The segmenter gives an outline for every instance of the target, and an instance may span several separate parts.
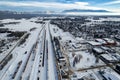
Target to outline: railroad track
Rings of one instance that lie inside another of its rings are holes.
[[[44,28],[45,25],[44,24],[42,25],[43,27],[40,31],[38,35],[37,41],[36,42],[33,46],[31,50],[27,59],[27,63],[26,61],[24,68],[22,72],[24,73],[24,71],[27,71],[27,67],[25,66],[28,66],[28,63],[30,60],[31,55],[33,51],[36,51],[36,48],[38,44],[39,38],[39,37],[41,33],[44,29],[45,27]],[[29,76],[23,76],[25,77],[29,79],[30,78],[30,74],[29,72]],[[22,75],[21,74],[22,80],[24,80],[25,79],[25,78],[24,79]],[[35,53],[34,55],[36,55]],[[34,56],[34,58],[35,58],[35,57]],[[31,72],[31,71],[30,70],[30,72]],[[25,72],[25,74],[26,74],[26,73]]]
[[[8,53],[7,52],[5,57],[2,58],[4,59],[1,59],[0,64],[0,66],[2,66],[1,70],[6,66],[9,61],[10,63],[10,61],[12,58],[9,60],[7,58],[12,55],[13,57],[13,54],[11,54],[13,51],[20,43],[28,34],[29,36],[29,33],[25,33],[16,43],[10,50]],[[1,76],[0,74],[0,79],[4,76],[7,70],[8,70],[10,66],[8,66],[5,70],[4,72],[3,70]],[[4,62],[7,64],[3,65]],[[4,61],[6,61],[8,62],[6,62]]]
[[[1,59],[0,64],[1,65],[3,61],[7,60],[6,59],[10,54],[20,43],[29,33],[25,33],[17,42],[13,47],[8,53],[7,52],[5,57],[2,58],[4,59]]]
[[[22,62],[13,75],[14,77],[14,80],[21,80],[22,79],[22,75],[26,69],[26,67],[30,59],[30,57],[32,52],[32,50],[33,52],[36,47],[39,37],[39,36],[41,32],[44,28],[44,25],[42,25],[43,27],[38,34],[38,38],[35,44],[31,47],[30,51],[26,53],[25,51],[26,59],[27,60],[23,61]],[[9,54],[13,51],[15,47],[19,45],[19,44],[24,38],[25,37],[30,33],[26,33],[23,37],[21,37],[20,41],[19,39],[16,45],[14,47],[9,53]],[[10,66],[9,66],[7,70],[6,69],[5,73],[3,73],[3,76],[7,74],[4,74],[6,73]],[[20,75],[16,74],[19,72],[23,72],[19,74]],[[3,59],[3,61],[4,61],[4,60]],[[14,74],[15,74],[16,75],[14,75]],[[16,78],[16,76],[17,76],[17,77]]]
[[[37,39],[37,46],[39,50],[36,52],[35,59],[34,63],[33,63],[34,65],[32,66],[32,70],[30,74],[29,80],[36,80],[37,78],[38,80],[40,79],[40,74],[39,74],[41,72],[41,67],[44,67],[44,57],[45,55],[44,55],[44,52],[45,52],[45,39],[46,37],[44,35],[46,35],[46,32],[45,32],[45,26],[46,24],[43,25],[44,26],[41,31],[41,37],[39,36],[39,38]],[[36,76],[33,75],[36,74]],[[43,34],[45,34],[43,35]],[[39,46],[39,47],[38,46]],[[38,76],[39,75],[39,76]]]

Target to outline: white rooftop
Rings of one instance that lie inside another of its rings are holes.
[[[102,39],[97,39],[95,40],[103,44],[106,44],[106,41]]]
[[[105,38],[103,39],[110,43],[114,43],[114,40],[107,38]]]
[[[94,46],[101,45],[103,45],[101,43],[93,41],[88,41],[88,43]]]
[[[102,53],[104,51],[100,48],[93,48],[94,50],[100,53]]]

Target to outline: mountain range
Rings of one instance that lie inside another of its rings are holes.
[[[71,10],[66,10],[62,11],[63,13],[72,12],[108,12],[110,11],[104,10],[94,10],[86,9],[88,10],[76,9],[69,9]]]

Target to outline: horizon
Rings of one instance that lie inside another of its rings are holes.
[[[47,11],[52,11],[56,13],[59,13],[65,10],[77,9],[84,10],[105,10],[110,12],[110,14],[119,14],[120,12],[120,0],[103,0],[105,1],[97,0],[92,1],[90,0],[43,0],[45,1],[39,0],[10,0],[12,1],[6,0],[1,0],[0,3],[0,10],[3,11],[10,11],[25,12],[37,12],[38,10],[38,12],[42,11],[40,12]],[[102,12],[97,13],[99,14]],[[92,12],[93,14],[95,13],[93,12]],[[71,13],[66,13],[69,14]],[[103,15],[103,12],[102,13]]]

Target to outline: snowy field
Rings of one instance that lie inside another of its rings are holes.
[[[0,28],[5,29],[7,28],[9,31],[17,32],[17,31],[21,32],[25,31],[26,33],[30,34],[26,40],[25,41],[25,42],[18,46],[18,44],[11,53],[12,55],[13,53],[13,58],[8,62],[10,63],[7,63],[5,67],[0,72],[0,80],[11,80],[12,78],[13,73],[14,75],[16,68],[17,70],[18,64],[18,63],[22,61],[22,63],[19,68],[19,70],[16,75],[15,79],[17,80],[19,79],[21,74],[22,74],[22,72],[24,69],[25,64],[27,61],[28,58],[29,60],[29,55],[32,54],[31,57],[34,57],[35,56],[35,52],[34,54],[32,53],[31,52],[32,49],[34,44],[35,44],[38,38],[40,32],[43,26],[42,25],[42,24],[35,23],[34,21],[38,20],[36,19],[38,18],[33,18],[28,20],[24,19],[16,20],[12,19],[8,19],[2,20],[2,23],[17,22],[21,22],[17,24],[8,24],[3,26],[5,27],[0,27]],[[6,33],[2,33],[4,34],[0,34],[0,38],[5,39],[10,38],[6,36],[8,34]],[[16,44],[19,39],[15,40],[17,41],[10,42],[12,46],[13,44],[13,47],[15,43]],[[30,71],[25,72],[28,74],[29,77],[31,71]],[[32,63],[34,62],[32,61],[27,65],[31,66],[31,62]],[[23,75],[23,79],[26,78],[26,77],[28,78],[27,76],[25,77]],[[30,69],[32,68],[30,67],[26,67]],[[6,45],[8,45],[7,43]],[[31,30],[32,29],[34,30]]]
[[[70,54],[69,57],[70,63],[72,67],[73,67],[73,69],[78,70],[83,68],[87,68],[100,65],[104,65],[104,64],[100,59],[99,62],[96,62],[96,57],[92,54],[91,54],[88,52],[82,51],[78,51],[80,52],[76,52],[74,57],[73,58],[72,53],[68,53]],[[73,66],[73,64],[75,57],[79,57],[80,55],[80,61],[77,62],[79,63],[76,63],[74,67]]]
[[[2,27],[0,28],[9,28],[10,30],[19,31],[29,31],[30,29],[36,27],[34,28],[39,28],[41,25],[34,22],[35,21],[39,20],[37,19],[39,18],[32,18],[30,19],[21,19],[17,20],[13,19],[5,19],[0,21],[3,23],[16,22],[21,22],[17,24],[4,25],[6,26]]]

